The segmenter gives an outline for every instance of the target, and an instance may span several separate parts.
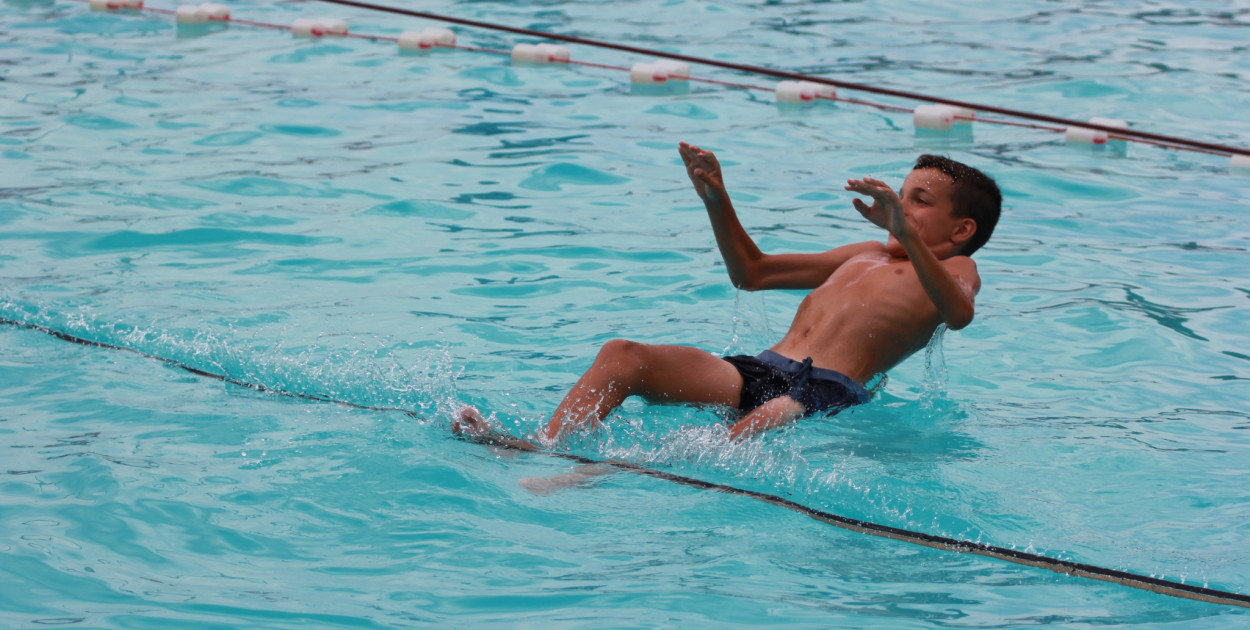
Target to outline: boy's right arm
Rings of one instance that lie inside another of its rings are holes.
[[[739,222],[723,182],[721,168],[713,153],[682,141],[679,150],[696,191],[705,204],[717,243],[734,287],[746,290],[785,289],[811,289],[821,285],[837,268],[855,255],[881,248],[881,243],[870,242],[848,245],[817,254],[794,254],[768,255],[761,251]]]

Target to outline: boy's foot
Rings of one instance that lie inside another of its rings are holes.
[[[457,418],[452,421],[451,429],[454,434],[466,436],[477,442],[516,450],[533,451],[541,450],[540,446],[530,441],[515,437],[505,432],[493,429],[488,422],[475,407],[465,405],[457,414]]]
[[[549,477],[533,477],[521,479],[518,484],[535,495],[548,495],[563,489],[571,487],[586,487],[590,485],[592,480],[615,471],[612,467],[600,464],[579,465],[573,472]]]
[[[476,408],[466,405],[457,413],[457,417],[452,423],[452,432],[456,434],[462,434],[475,437],[482,437],[489,434],[491,430],[487,422]]]

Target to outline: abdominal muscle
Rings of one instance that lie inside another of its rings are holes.
[[[876,375],[885,371],[926,345],[940,321],[936,309],[921,286],[909,261],[905,258],[894,258],[882,253],[874,252],[856,257],[846,263],[803,300],[786,335],[772,350],[795,361],[811,357],[814,366],[838,371],[863,385]]]

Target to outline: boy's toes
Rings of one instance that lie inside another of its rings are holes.
[[[452,432],[459,434],[464,433],[472,435],[481,435],[487,432],[488,426],[485,420],[477,409],[471,406],[465,406],[457,413],[457,417],[452,423]]]

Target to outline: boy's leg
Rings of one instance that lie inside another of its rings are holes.
[[[571,429],[582,424],[594,426],[631,395],[641,396],[652,402],[675,402],[737,406],[743,380],[733,365],[705,351],[684,346],[650,345],[622,340],[614,340],[605,344],[592,365],[571,389],[557,408],[544,431],[546,440],[558,439]]]
[[[783,426],[801,418],[805,412],[804,406],[789,395],[784,395],[768,401],[748,413],[730,427],[730,438],[737,439],[748,437],[766,431]]]

